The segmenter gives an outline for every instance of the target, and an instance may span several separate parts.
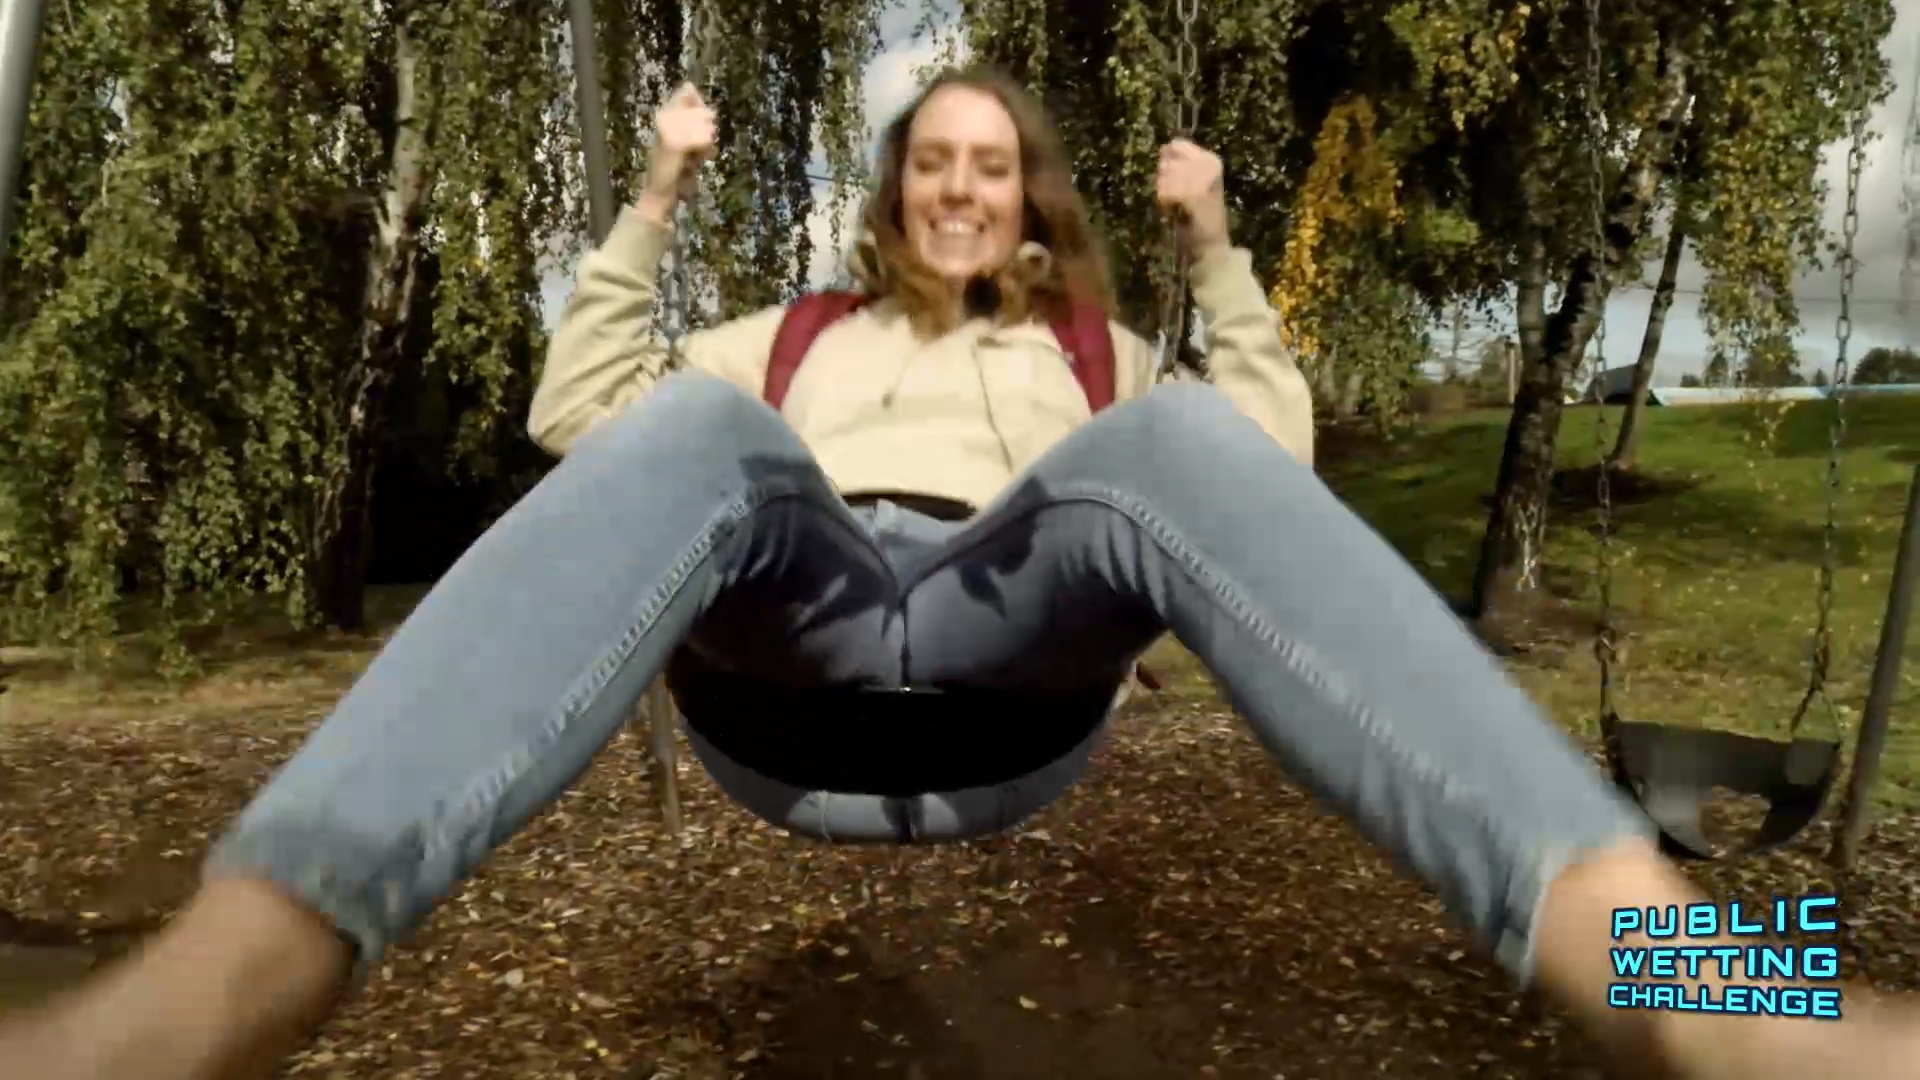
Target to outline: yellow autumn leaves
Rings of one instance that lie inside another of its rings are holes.
[[[1314,307],[1338,274],[1332,260],[1325,257],[1321,245],[1330,233],[1399,224],[1403,214],[1398,199],[1399,178],[1397,165],[1382,148],[1377,137],[1378,118],[1369,98],[1355,95],[1331,109],[1315,138],[1313,160],[1298,193],[1292,229],[1283,253],[1279,274],[1269,298],[1279,315],[1287,345],[1303,358],[1316,352]]]
[[[1316,136],[1311,164],[1296,197],[1292,225],[1270,300],[1279,314],[1288,345],[1305,360],[1315,353],[1319,343],[1314,328],[1317,306],[1337,288],[1341,259],[1331,254],[1333,247],[1367,230],[1397,227],[1405,216],[1399,197],[1401,179],[1395,155],[1380,137],[1381,120],[1372,101],[1362,94],[1343,99],[1329,111]],[[1454,128],[1460,130],[1510,92],[1518,80],[1515,64],[1532,6],[1523,2],[1495,16],[1483,0],[1411,0],[1392,9],[1387,20],[1414,57],[1421,81],[1434,87]]]

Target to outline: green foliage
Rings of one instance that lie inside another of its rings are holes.
[[[0,385],[0,411],[9,430],[24,433],[0,465],[0,583],[9,630],[100,642],[113,629],[123,573],[139,574],[170,611],[183,596],[216,604],[250,588],[283,592],[298,610],[310,481],[324,463],[317,422],[336,352],[351,325],[327,270],[326,245],[339,239],[337,204],[348,189],[331,157],[351,165],[369,137],[350,111],[363,56],[360,5],[245,6],[232,14],[183,0],[133,0],[51,17],[31,122],[29,193],[15,255],[32,272],[9,306],[24,319],[11,330]],[[71,161],[98,178],[89,191],[75,190]]]
[[[1385,274],[1435,306],[1503,297],[1535,250],[1549,279],[1563,280],[1593,241],[1595,183],[1617,207],[1630,177],[1678,172],[1670,160],[1637,161],[1636,139],[1668,106],[1667,65],[1684,62],[1692,82],[1694,137],[1685,178],[1658,189],[1669,199],[1684,185],[1695,196],[1696,244],[1711,273],[1707,318],[1742,353],[1777,349],[1798,324],[1787,288],[1796,263],[1817,253],[1821,193],[1814,182],[1820,147],[1843,133],[1854,106],[1885,93],[1885,72],[1875,49],[1891,18],[1886,0],[1837,0],[1603,5],[1597,102],[1610,137],[1601,152],[1604,175],[1595,177],[1583,110],[1587,86],[1584,8],[1567,0],[1364,0],[1358,3],[1217,1],[1203,5],[1198,23],[1200,140],[1224,153],[1236,198],[1236,233],[1276,276],[1276,301],[1310,368],[1320,361],[1317,328],[1341,321],[1359,273]],[[1045,3],[1039,0],[966,0],[961,19],[977,56],[1007,67],[1041,92],[1063,119],[1082,182],[1114,242],[1121,300],[1150,330],[1160,229],[1149,198],[1153,149],[1171,133],[1173,43],[1179,34],[1174,5]],[[1364,364],[1370,383],[1389,385],[1406,340],[1386,331],[1373,348],[1342,350],[1342,364]],[[1652,243],[1650,202],[1623,220],[1614,258],[1626,268]],[[1314,165],[1337,153],[1329,185],[1314,185]],[[1391,205],[1383,204],[1369,175],[1384,178]],[[1354,134],[1323,138],[1333,123]]]
[[[1920,383],[1920,353],[1912,349],[1894,349],[1883,347],[1876,347],[1867,351],[1852,369],[1849,381],[1857,385],[1898,384]]]
[[[1603,149],[1606,199],[1617,202],[1638,133],[1660,115],[1663,63],[1685,61],[1692,102],[1685,170],[1663,160],[1655,167],[1685,176],[1661,189],[1669,201],[1683,184],[1693,199],[1692,240],[1711,277],[1703,311],[1714,328],[1747,349],[1767,338],[1791,337],[1797,322],[1789,285],[1797,263],[1819,254],[1822,190],[1815,180],[1822,146],[1845,136],[1852,112],[1889,89],[1878,45],[1892,23],[1887,0],[1727,0],[1706,4],[1665,0],[1643,5],[1602,4],[1598,99],[1609,138]],[[1407,152],[1408,227],[1402,230],[1415,279],[1433,295],[1485,287],[1503,292],[1534,239],[1546,244],[1549,277],[1561,277],[1592,241],[1592,172],[1583,116],[1585,25],[1581,6],[1562,0],[1406,0],[1380,21],[1411,59],[1410,76],[1375,96]],[[1456,215],[1474,223],[1474,244],[1461,244],[1459,229],[1429,225]],[[1653,238],[1644,231],[1615,239],[1634,256]],[[1347,25],[1363,35],[1362,21],[1350,12]]]
[[[1325,317],[1319,340],[1323,358],[1332,371],[1354,378],[1354,404],[1380,428],[1398,427],[1410,417],[1411,394],[1428,349],[1424,333],[1432,311],[1413,291],[1379,267],[1354,266],[1344,287],[1322,304]]]
[[[866,5],[829,5],[789,0],[776,3],[714,4],[723,29],[709,92],[722,118],[723,155],[718,177],[710,186],[711,201],[701,212],[693,247],[704,281],[718,294],[718,318],[729,318],[784,300],[803,287],[812,252],[806,222],[814,207],[806,150],[818,130],[831,151],[830,164],[849,171],[862,140],[857,75],[877,43]],[[835,108],[821,110],[831,88]]]
[[[868,171],[861,76],[879,47],[878,18],[886,0],[842,0],[830,4],[798,0],[601,0],[596,6],[607,88],[616,198],[626,203],[643,177],[647,132],[659,100],[687,76],[686,60],[703,57],[711,64],[700,89],[720,115],[720,155],[691,214],[687,239],[696,296],[715,300],[690,312],[695,326],[725,319],[789,298],[802,288],[813,251],[806,222],[816,206],[808,172],[811,147],[818,142],[834,186],[828,202],[834,217],[862,192]],[[682,30],[690,15],[698,15],[697,40],[687,41]],[[577,148],[577,133],[569,126],[561,136]]]
[[[1126,0],[1114,4],[1039,0],[962,0],[960,20],[975,59],[1001,66],[1035,90],[1053,110],[1074,159],[1076,178],[1108,240],[1123,317],[1149,335],[1158,332],[1159,298],[1168,285],[1156,271],[1168,237],[1152,194],[1159,147],[1175,133],[1176,49],[1181,33],[1175,5]],[[1195,140],[1220,154],[1227,165],[1237,241],[1258,253],[1278,253],[1287,235],[1285,208],[1293,189],[1285,148],[1300,135],[1289,102],[1287,53],[1299,8],[1290,0],[1241,0],[1203,5],[1193,30],[1198,66],[1195,92],[1200,108]]]
[[[24,202],[1,296],[0,423],[20,435],[0,466],[0,632],[99,643],[111,638],[129,586],[151,593],[168,620],[203,620],[250,592],[276,595],[297,620],[311,617],[315,567],[336,532],[321,508],[366,462],[349,451],[358,412],[379,432],[393,423],[360,380],[370,242],[389,193],[399,20],[423,57],[419,91],[430,110],[430,185],[417,223],[424,298],[394,317],[392,362],[451,388],[450,471],[511,486],[530,478],[520,424],[542,352],[538,282],[586,229],[563,5],[549,0],[452,0],[371,5],[343,0],[103,0],[51,9],[30,124]],[[1573,0],[1207,0],[1196,23],[1198,139],[1226,159],[1237,236],[1282,294],[1289,327],[1315,346],[1302,361],[1315,378],[1360,387],[1361,407],[1383,419],[1403,408],[1428,311],[1505,296],[1529,259],[1563,282],[1592,237],[1591,172],[1583,115],[1585,29]],[[1788,287],[1795,264],[1820,252],[1816,158],[1856,108],[1887,90],[1877,45],[1892,20],[1888,0],[1665,0],[1602,7],[1603,180],[1617,204],[1635,167],[1636,135],[1660,113],[1663,64],[1686,58],[1693,101],[1685,161],[1653,163],[1662,198],[1689,197],[1691,233],[1710,276],[1707,317],[1738,356],[1775,357],[1798,320]],[[690,236],[708,321],[782,299],[800,285],[811,255],[811,148],[822,146],[842,206],[865,181],[861,80],[885,0],[707,0],[700,6],[713,48],[706,90],[721,110],[723,150]],[[1174,131],[1176,6],[1142,0],[961,0],[960,18],[973,52],[1034,85],[1061,120],[1083,188],[1111,244],[1122,308],[1145,333],[1157,332],[1164,228],[1151,198],[1156,148]],[[682,76],[684,0],[598,0],[616,195],[632,196],[654,103]],[[1645,246],[1644,225],[1628,222],[1617,246],[1626,263]]]
[[[1806,385],[1807,377],[1800,357],[1788,342],[1776,339],[1764,339],[1744,358],[1739,377],[1740,385],[1752,387],[1785,387]]]
[[[1626,716],[1779,735],[1807,682],[1807,639],[1815,619],[1815,567],[1821,558],[1829,410],[1821,401],[1647,409],[1637,471],[1648,482],[1647,496],[1616,503],[1611,543],[1616,561],[1615,596],[1632,630],[1614,684]],[[1324,467],[1329,485],[1446,594],[1466,588],[1482,523],[1485,485],[1501,454],[1506,424],[1504,411],[1487,410],[1428,425]],[[1902,511],[1920,446],[1920,397],[1888,395],[1849,402],[1840,495],[1832,694],[1845,716],[1864,699],[1900,535]],[[1585,648],[1521,661],[1521,677],[1544,705],[1575,729],[1592,732],[1598,673]],[[1593,603],[1595,547],[1592,513],[1570,509],[1550,518],[1543,556],[1542,580],[1583,609]],[[1920,739],[1912,734],[1913,647],[1911,643],[1887,758],[1888,796],[1910,807],[1920,795]],[[1596,418],[1618,431],[1621,408],[1571,410],[1557,443],[1560,468],[1576,468],[1593,462]],[[1809,734],[1821,731],[1825,716],[1809,716]]]
[[[416,223],[429,294],[384,330],[400,343],[388,363],[431,367],[458,403],[447,469],[496,481],[526,461],[521,426],[542,349],[539,285],[561,238],[582,235],[584,198],[562,3],[528,0],[446,0],[437,4],[302,0],[270,5],[204,0],[106,0],[51,11],[30,122],[26,194],[0,305],[8,328],[0,374],[0,423],[20,435],[0,469],[0,632],[105,647],[123,621],[129,587],[154,596],[165,627],[212,619],[251,593],[276,594],[296,622],[312,619],[316,570],[339,526],[321,511],[370,466],[349,448],[362,416],[378,442],[392,435],[362,359],[371,238],[387,203],[395,125],[397,29],[405,19],[417,56],[431,183]],[[877,5],[716,2],[718,53],[710,91],[728,118],[716,211],[695,232],[726,312],[776,299],[797,284],[808,256],[806,159],[817,134],[835,171],[856,178],[862,143],[858,77],[874,46]],[[617,186],[632,191],[654,102],[679,76],[681,5],[671,0],[600,0]]]
[[[1801,321],[1791,292],[1793,277],[1804,264],[1818,264],[1827,246],[1820,215],[1829,193],[1818,177],[1822,148],[1847,138],[1854,115],[1891,91],[1890,75],[1879,45],[1892,26],[1893,8],[1889,0],[1746,0],[1709,6],[1715,16],[1695,28],[1695,48],[1706,61],[1697,73],[1690,166],[1682,180],[1694,199],[1695,254],[1709,275],[1700,310],[1710,329],[1749,348],[1778,352],[1792,338]]]

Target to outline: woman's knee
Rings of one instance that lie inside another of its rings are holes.
[[[678,455],[698,454],[703,450],[736,454],[790,453],[803,450],[800,440],[771,406],[724,379],[699,371],[683,370],[666,375],[642,398],[583,438],[569,457],[628,454],[647,446],[671,446]]]
[[[1160,383],[1143,394],[1120,403],[1099,415],[1102,420],[1111,419],[1137,424],[1183,425],[1207,422],[1238,411],[1231,400],[1216,387],[1207,383],[1182,381]]]
[[[1293,459],[1221,391],[1207,384],[1167,384],[1101,413],[1074,438],[1050,464],[1059,477],[1092,478],[1092,474],[1123,478],[1131,484],[1210,485],[1211,478],[1241,471],[1268,472]]]
[[[761,411],[772,411],[762,400],[749,394],[733,383],[704,371],[692,369],[682,369],[667,374],[656,383],[653,389],[642,401],[668,410],[725,414],[757,405]]]
[[[1102,415],[1102,437],[1109,442],[1129,443],[1154,455],[1180,454],[1188,450],[1211,455],[1234,452],[1235,447],[1260,447],[1265,445],[1252,439],[1265,433],[1216,387],[1199,383],[1167,383]]]

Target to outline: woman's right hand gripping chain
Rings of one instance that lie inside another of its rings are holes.
[[[697,89],[690,83],[681,86],[656,113],[649,169],[637,206],[644,216],[663,223],[670,220],[680,199],[694,191],[700,167],[713,157],[717,136],[717,118],[713,109],[705,103]]]

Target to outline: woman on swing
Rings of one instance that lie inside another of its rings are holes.
[[[579,775],[676,652],[708,672],[793,691],[931,688],[1045,700],[1106,700],[1148,643],[1170,630],[1222,680],[1264,746],[1296,776],[1432,885],[1519,982],[1542,986],[1624,1061],[1684,1078],[1920,1077],[1920,1039],[1902,1011],[1847,999],[1848,1020],[1831,1024],[1608,1009],[1611,910],[1705,899],[1657,851],[1650,826],[1533,707],[1411,568],[1315,478],[1309,392],[1282,343],[1246,250],[1231,246],[1219,158],[1183,140],[1161,152],[1157,199],[1182,216],[1216,384],[1151,386],[1150,348],[1112,326],[1112,406],[1096,413],[1053,324],[1106,296],[1099,248],[1051,122],[1020,87],[988,72],[952,72],[937,80],[889,130],[855,270],[872,301],[823,328],[777,411],[761,399],[783,312],[770,310],[690,336],[687,372],[663,377],[650,314],[679,196],[715,142],[715,117],[687,87],[658,113],[650,182],[601,247],[585,259],[532,407],[531,434],[565,460],[440,581],[331,716],[247,809],[211,856],[201,893],[141,954],[0,1034],[0,1074],[25,1080],[176,1080],[265,1074],[438,900]],[[936,795],[822,795],[739,760],[751,742],[696,724],[696,746],[722,785],[756,812],[799,831],[841,840],[946,840],[1001,828],[1060,794],[1085,756],[1081,744],[1015,782]],[[898,778],[874,773],[852,792],[888,791]],[[788,742],[837,745],[825,728]]]

